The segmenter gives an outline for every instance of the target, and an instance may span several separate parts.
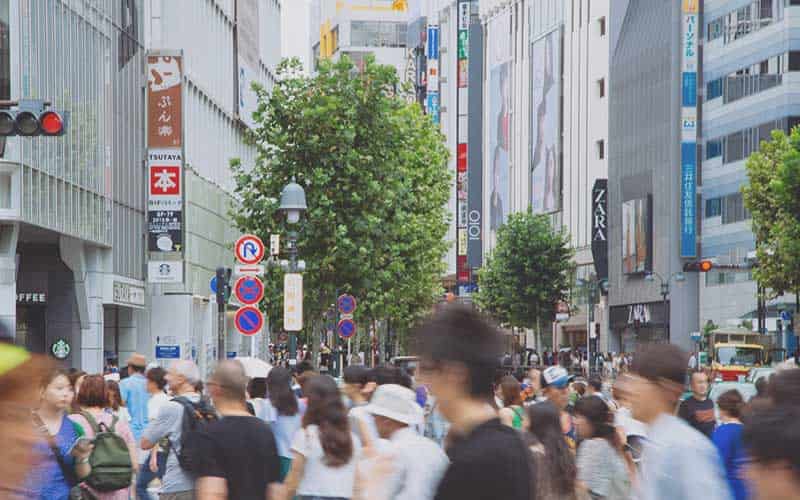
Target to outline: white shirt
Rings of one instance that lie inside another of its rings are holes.
[[[404,428],[394,433],[389,440],[391,444],[391,452],[394,457],[393,464],[396,470],[388,481],[389,498],[393,500],[430,500],[434,498],[439,483],[449,464],[449,460],[443,451],[434,441],[420,436],[412,428]]]
[[[156,419],[160,410],[164,404],[170,401],[170,397],[163,392],[158,392],[150,397],[147,404],[148,421],[152,421]]]
[[[351,421],[351,430],[363,441],[364,436],[361,436],[361,427],[356,425],[356,419],[365,423],[369,433],[369,437],[374,444],[379,438],[377,429],[373,415],[366,411],[366,405],[361,405],[352,407],[349,412],[349,416]]]
[[[356,436],[351,434],[353,442],[353,455],[347,464],[337,467],[330,467],[325,462],[325,455],[319,437],[319,431],[317,425],[309,425],[308,427],[299,429],[293,439],[291,449],[305,458],[305,466],[303,476],[296,493],[298,495],[351,498],[353,495],[356,464],[360,454],[360,443]]]

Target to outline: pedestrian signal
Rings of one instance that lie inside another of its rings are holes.
[[[714,266],[713,262],[710,260],[702,260],[696,261],[688,262],[684,264],[684,272],[700,272],[704,273],[708,272],[712,270]]]

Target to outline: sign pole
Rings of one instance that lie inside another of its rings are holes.
[[[226,358],[225,343],[225,337],[226,333],[225,328],[225,301],[224,297],[225,289],[225,270],[222,266],[216,269],[217,285],[216,290],[217,312],[218,354],[218,360],[222,361]]]

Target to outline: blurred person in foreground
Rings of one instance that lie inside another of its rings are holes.
[[[714,402],[708,398],[709,386],[709,378],[707,373],[702,370],[692,370],[690,377],[690,382],[692,393],[690,397],[681,402],[678,413],[680,417],[701,433],[710,439],[716,425],[716,421],[714,409]]]
[[[280,480],[283,481],[290,470],[292,458],[291,443],[294,436],[302,425],[302,418],[305,408],[300,408],[298,400],[291,388],[291,371],[282,367],[274,367],[270,372],[266,380],[266,386],[268,397],[267,403],[270,423],[276,441],[280,465]]]
[[[563,437],[561,421],[561,412],[552,402],[547,401],[527,407],[528,419],[529,445],[533,454],[536,470],[535,499],[540,500],[574,500],[578,498],[577,485],[577,471],[574,454]]]
[[[742,439],[743,426],[741,416],[744,405],[743,398],[736,389],[727,391],[719,396],[717,402],[721,424],[715,430],[712,436],[712,440],[720,455],[727,477],[728,482],[735,500],[745,500],[750,498],[747,491],[747,486],[744,480],[744,468],[747,458]]]
[[[800,406],[793,404],[778,404],[770,406],[757,408],[744,424],[743,439],[750,460],[746,466],[746,474],[754,500],[790,500],[800,498],[800,424]]]
[[[366,367],[362,365],[352,365],[345,368],[343,372],[343,377],[344,381],[343,392],[348,398],[351,404],[348,414],[352,431],[364,442],[365,436],[361,436],[361,427],[357,422],[363,422],[369,435],[367,438],[378,439],[378,434],[374,419],[365,409],[374,388],[368,388],[370,374],[370,370]]]
[[[448,306],[425,322],[416,332],[421,358],[419,375],[422,382],[428,384],[438,401],[438,408],[451,425],[448,437],[447,452],[450,462],[434,498],[438,500],[463,500],[496,498],[506,500],[531,500],[533,480],[530,452],[517,432],[502,424],[490,402],[493,397],[493,379],[502,351],[503,340],[499,332],[474,310],[465,307]]]
[[[261,500],[272,497],[269,489],[279,482],[280,467],[275,439],[271,430],[265,422],[249,413],[246,406],[246,391],[247,379],[243,374],[240,363],[229,359],[219,363],[206,385],[221,418],[207,424],[201,432],[192,435],[189,445],[196,449],[201,458],[197,475],[197,500],[204,500]]]
[[[398,384],[385,384],[377,388],[366,410],[374,417],[380,438],[390,441],[389,452],[392,459],[393,473],[382,486],[386,500],[433,500],[438,484],[448,465],[448,458],[435,442],[419,435],[412,427],[422,423],[423,412],[416,400],[415,392]],[[365,493],[364,498],[372,498],[378,495]]]
[[[671,344],[649,345],[637,352],[633,360],[630,392],[634,418],[648,425],[648,435],[643,452],[637,499],[642,500],[672,499],[693,500],[729,500],[731,496],[717,451],[711,441],[674,414],[684,386],[687,356],[681,349]]]
[[[590,494],[592,499],[626,500],[630,497],[631,485],[631,475],[634,470],[633,463],[624,450],[624,444],[613,423],[613,416],[606,402],[598,397],[587,397],[577,401],[575,409],[575,419],[578,435],[582,440],[577,453],[578,480],[583,488]]]

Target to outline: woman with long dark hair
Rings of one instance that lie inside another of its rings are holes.
[[[280,367],[274,367],[270,372],[266,380],[266,391],[268,398],[266,402],[268,417],[276,440],[280,464],[280,479],[284,480],[290,469],[292,461],[291,443],[293,438],[302,425],[302,416],[297,398],[291,386],[292,382],[292,374],[288,369]]]
[[[577,499],[576,490],[576,481],[577,473],[574,455],[570,449],[564,437],[561,424],[561,414],[558,408],[550,402],[542,402],[528,407],[528,430],[536,441],[531,447],[537,466],[537,493],[536,498],[540,500],[573,500]]]
[[[499,411],[499,415],[500,419],[503,424],[518,430],[522,429],[525,415],[523,407],[523,400],[521,384],[515,377],[508,375],[501,378],[500,387],[503,406]]]
[[[357,458],[360,451],[360,444],[355,436],[351,433],[347,411],[338,388],[334,380],[328,376],[318,375],[309,378],[303,386],[304,394],[308,399],[308,406],[302,421],[302,428],[295,434],[291,448],[293,454],[291,468],[286,479],[285,500],[296,496],[300,499],[352,498]]]
[[[578,400],[575,407],[575,421],[579,436],[583,439],[577,454],[578,480],[581,487],[587,491],[593,499],[626,500],[630,497],[631,485],[630,477],[631,463],[624,450],[624,444],[613,423],[613,416],[607,404],[600,397],[592,396]]]

